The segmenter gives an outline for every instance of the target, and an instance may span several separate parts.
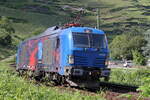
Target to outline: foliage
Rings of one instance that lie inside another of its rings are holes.
[[[0,27],[2,30],[3,28],[5,32],[1,34],[7,34],[5,35],[11,34],[15,32],[14,28],[12,26],[12,21],[7,18],[8,17],[2,16],[1,20],[0,21]]]
[[[146,60],[142,54],[141,52],[140,54],[140,52],[136,50],[132,50],[133,58],[133,62],[138,65],[145,65],[146,64]]]
[[[140,86],[138,90],[141,90],[141,92],[142,90],[141,95],[146,97],[150,97],[150,77],[144,77],[142,80],[143,84],[144,85]]]
[[[119,35],[115,37],[110,45],[111,53],[111,57],[117,59],[123,59],[121,58],[128,59],[132,59],[132,50],[138,50],[141,54],[142,50],[141,52],[141,47],[145,45],[146,43],[146,42],[143,37],[142,37],[138,35],[133,36],[135,35],[133,34],[121,34],[123,35]]]
[[[112,69],[111,71],[110,80],[109,81],[114,83],[123,84],[132,85],[139,86],[143,84],[142,78],[143,79],[145,77],[149,77],[150,73],[150,70],[146,69],[125,69],[119,68],[121,69]]]
[[[0,62],[1,69],[0,70],[0,100],[105,100],[102,97],[98,96],[91,96],[80,94],[78,91],[73,93],[69,93],[68,91],[63,90],[62,92],[57,89],[53,87],[48,87],[41,84],[35,83],[37,84],[35,84],[28,80],[28,81],[23,79],[23,78],[18,76],[18,75],[15,71],[15,70],[10,67],[8,67],[8,62],[10,62],[11,61],[7,61],[3,62]]]
[[[12,20],[11,20],[6,17],[2,16],[1,18],[0,16],[0,59],[3,59],[11,55],[15,54],[16,46],[20,40],[21,39],[17,38],[21,36],[17,35],[16,37],[15,32],[15,31]]]
[[[14,49],[13,49],[9,47],[5,47],[0,45],[0,60],[6,58],[11,55],[15,54],[15,53]]]
[[[0,21],[0,44],[5,45],[11,45],[12,41],[12,33],[15,33],[15,31],[13,27],[12,28],[12,23],[8,18],[4,17],[2,17]]]

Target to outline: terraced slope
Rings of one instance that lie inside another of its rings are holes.
[[[0,9],[0,16],[7,16],[11,19],[14,20],[16,28],[19,32],[24,33],[28,33],[32,31],[37,28],[41,27],[45,28],[51,26],[65,23],[71,21],[72,18],[76,15],[75,12],[80,12],[78,11],[82,8],[84,11],[83,17],[81,19],[81,23],[82,23],[88,26],[96,26],[96,16],[95,7],[100,7],[101,21],[101,28],[110,33],[122,33],[124,29],[125,30],[131,30],[133,26],[137,26],[137,27],[142,29],[146,29],[149,27],[150,23],[150,1],[148,0],[81,0],[83,1],[78,0],[74,1],[75,0],[20,0],[2,0],[6,2],[1,2]],[[94,3],[97,2],[99,3]]]
[[[96,25],[96,8],[99,7],[100,9],[100,20],[101,18],[100,28],[108,33],[109,39],[111,43],[111,41],[115,35],[111,36],[110,34],[120,34],[128,32],[143,32],[147,30],[150,26],[150,1],[148,0],[1,0],[0,3],[0,16],[7,16],[8,18],[13,20],[14,24],[15,25],[13,25],[16,30],[16,36],[23,38],[26,38],[34,35],[39,33],[44,30],[48,27],[55,25],[62,25],[65,23],[72,21],[76,18],[77,14],[81,16],[80,23],[84,24],[86,26],[95,27]],[[85,12],[81,14],[78,13],[81,11]]]

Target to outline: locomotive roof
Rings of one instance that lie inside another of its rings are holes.
[[[39,38],[44,36],[51,35],[58,33],[62,33],[60,32],[64,29],[62,27],[54,26],[47,29],[47,30],[40,34],[36,36],[29,38],[24,41],[26,41]],[[64,30],[69,30],[73,32],[84,32],[85,29],[89,29],[93,31],[93,33],[103,34],[105,33],[101,30],[96,29],[88,27],[71,27]]]
[[[47,30],[40,34],[36,36],[29,38],[24,41],[26,41],[38,38],[45,36],[54,34],[59,33],[63,30],[57,26],[54,26],[47,29]]]
[[[99,34],[103,34],[105,33],[101,30],[93,28],[87,27],[69,27],[71,28],[67,28],[72,32],[78,32],[85,33],[85,30],[91,30],[93,35],[94,34],[96,34],[94,33]]]

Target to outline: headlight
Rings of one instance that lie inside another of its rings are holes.
[[[68,62],[69,64],[73,64],[74,62],[74,56],[70,55],[68,57]]]
[[[109,64],[109,62],[106,58],[105,65],[108,66]]]

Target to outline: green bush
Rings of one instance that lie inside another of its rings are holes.
[[[146,97],[150,97],[150,77],[145,77],[142,79],[143,85],[138,88],[138,90],[141,90],[141,92],[142,90],[141,95]]]
[[[135,50],[141,51],[142,48],[140,48],[146,45],[146,41],[145,40],[142,36],[138,35],[134,35],[134,33],[126,33],[128,34],[124,34],[116,36],[110,44],[111,56],[112,58],[117,59],[121,59],[123,58],[132,60],[131,59],[133,58],[132,51]],[[139,53],[141,53],[140,51]],[[141,55],[140,56],[141,58]]]
[[[12,21],[10,20],[6,17],[2,16],[2,18],[0,20],[0,44],[4,45],[5,46],[11,45],[12,41],[12,36],[11,36],[14,32],[15,34],[15,31],[13,27],[12,26]]]
[[[146,60],[142,54],[138,51],[137,50],[133,50],[132,52],[133,58],[134,63],[138,65],[145,65],[146,64]]]

